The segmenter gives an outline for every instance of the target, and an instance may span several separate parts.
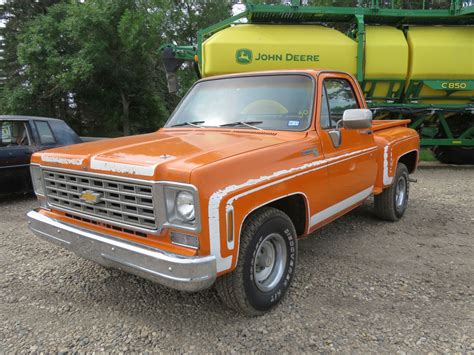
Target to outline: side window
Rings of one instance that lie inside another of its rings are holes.
[[[80,138],[72,128],[68,126],[65,122],[58,120],[54,120],[48,122],[51,129],[55,138],[57,143],[62,145],[66,145],[80,143],[82,142]]]
[[[41,144],[54,144],[57,142],[56,141],[50,127],[48,123],[43,121],[35,121],[35,123],[40,139]]]
[[[329,129],[331,127],[330,123],[330,119],[328,103],[327,99],[326,90],[324,86],[322,88],[321,101],[320,122],[321,128],[325,129]]]
[[[325,87],[329,104],[330,119],[332,127],[335,127],[338,121],[342,119],[343,112],[347,109],[352,109],[359,108],[352,86],[347,80],[343,79],[327,79],[323,82]]]
[[[27,128],[25,122],[19,121],[2,121],[0,123],[1,129],[0,146],[26,146],[30,145],[29,137]]]

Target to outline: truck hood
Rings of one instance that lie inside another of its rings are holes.
[[[272,132],[212,129],[187,129],[183,130],[173,129],[163,129],[155,133],[121,138],[104,140],[58,148],[38,153],[33,156],[32,162],[44,165],[79,170],[156,180],[189,181],[189,175],[193,169],[232,156],[286,142],[304,134],[300,133],[283,134]]]

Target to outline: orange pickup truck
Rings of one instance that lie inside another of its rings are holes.
[[[225,304],[248,315],[262,314],[278,304],[290,286],[296,270],[298,240],[356,207],[373,195],[376,214],[384,220],[398,221],[406,210],[409,191],[409,175],[418,167],[419,139],[415,130],[407,128],[408,121],[373,121],[356,80],[347,73],[307,70],[251,73],[215,77],[198,81],[181,102],[163,128],[154,133],[58,148],[34,154],[31,169],[34,185],[40,208],[28,213],[29,226],[36,235],[105,266],[118,268],[179,290],[195,291],[207,288],[214,284]]]

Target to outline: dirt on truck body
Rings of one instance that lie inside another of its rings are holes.
[[[306,70],[267,72],[214,77],[197,82],[177,108],[165,126],[156,133],[77,145],[35,154],[32,161],[32,177],[41,207],[28,214],[31,229],[40,237],[69,249],[81,256],[106,266],[119,268],[176,289],[194,291],[208,288],[215,283],[222,299],[232,308],[250,315],[262,314],[278,304],[290,286],[297,267],[298,240],[346,213],[374,195],[376,215],[388,221],[400,220],[406,209],[409,191],[409,174],[415,171],[418,162],[419,138],[415,131],[406,127],[408,121],[373,121],[357,81],[349,74],[327,71]]]

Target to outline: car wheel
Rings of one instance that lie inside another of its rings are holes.
[[[404,214],[407,207],[409,194],[409,187],[408,168],[402,163],[398,163],[393,185],[388,188],[384,189],[381,194],[374,196],[375,210],[376,215],[382,219],[389,221],[398,221]]]
[[[433,150],[437,159],[442,163],[449,164],[456,164],[461,165],[470,164],[474,164],[474,147],[462,147],[440,146],[442,147],[437,147]]]
[[[264,207],[250,215],[245,222],[241,235],[238,262],[235,270],[218,278],[216,285],[220,297],[227,306],[246,315],[254,316],[263,314],[277,305],[285,295],[292,281],[295,271],[297,259],[297,238],[295,229],[290,218],[279,209]]]

